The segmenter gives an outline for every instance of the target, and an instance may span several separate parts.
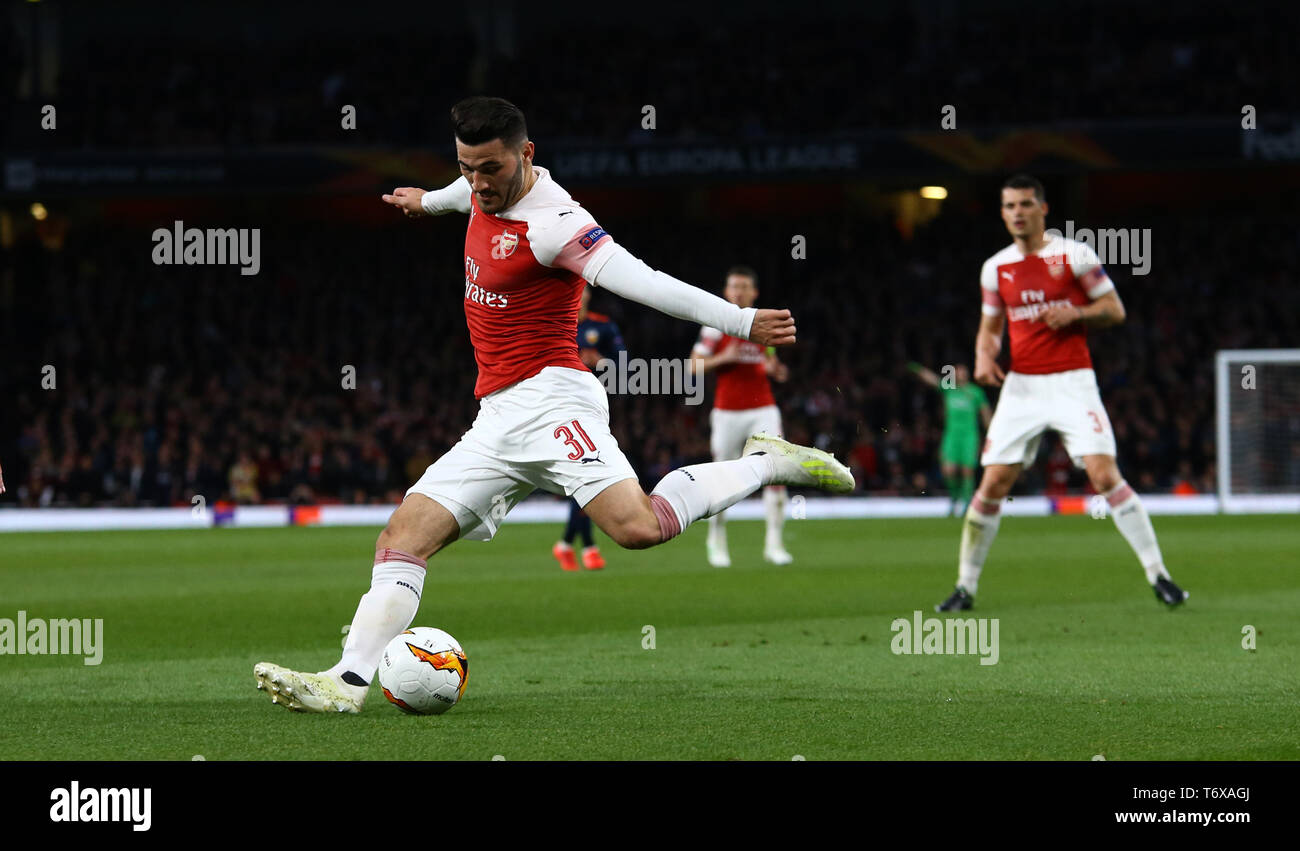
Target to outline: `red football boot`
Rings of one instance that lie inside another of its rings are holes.
[[[552,548],[552,554],[559,563],[560,567],[565,571],[576,571],[579,569],[577,563],[574,549],[572,545],[563,541],[557,541]]]
[[[589,547],[584,548],[582,552],[582,559],[584,567],[589,570],[598,570],[604,568],[606,563],[601,554],[598,547],[593,545]]]

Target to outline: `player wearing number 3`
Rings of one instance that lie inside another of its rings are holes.
[[[1189,596],[1170,580],[1152,525],[1139,496],[1123,479],[1117,466],[1115,441],[1093,372],[1086,336],[1086,327],[1102,328],[1122,323],[1125,310],[1096,253],[1085,244],[1045,234],[1045,218],[1048,210],[1041,182],[1022,174],[1007,181],[1001,192],[1001,216],[1014,242],[985,262],[981,275],[982,315],[976,343],[975,381],[1002,388],[980,459],[985,473],[964,518],[956,590],[936,611],[971,609],[982,567],[998,530],[1001,506],[1025,464],[1033,462],[1044,431],[1056,430],[1075,464],[1085,469],[1093,488],[1107,499],[1114,522],[1136,554],[1159,600],[1175,607]],[[1011,368],[1005,374],[997,363],[1004,325],[1009,325]]]
[[[451,109],[460,178],[440,191],[400,188],[383,199],[410,217],[458,212],[469,215],[464,254],[463,307],[478,369],[475,393],[481,406],[471,429],[412,486],[378,538],[370,588],[358,604],[341,660],[325,672],[305,673],[264,662],[255,666],[256,685],[271,692],[273,701],[291,709],[316,712],[358,712],[387,643],[410,624],[420,604],[428,558],[459,538],[490,540],[511,508],[536,488],[573,497],[597,526],[624,548],[646,548],[668,541],[693,522],[722,510],[769,484],[815,486],[834,491],[852,490],[852,474],[829,454],[766,436],[751,437],[741,458],[672,470],[646,495],[609,429],[608,399],[601,384],[582,362],[575,344],[581,292],[588,282],[686,321],[708,325],[768,347],[795,343],[795,323],[787,310],[746,309],[650,268],[624,249],[534,161],[522,111],[500,98],[474,97]]]

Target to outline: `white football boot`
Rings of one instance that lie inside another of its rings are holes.
[[[749,437],[744,446],[743,455],[747,456],[757,453],[765,453],[773,459],[777,477],[767,484],[810,487],[840,493],[851,492],[856,484],[849,469],[830,454],[818,449],[793,444],[773,435],[761,433]]]
[[[768,562],[777,565],[787,565],[793,563],[793,556],[779,544],[765,546],[763,557]]]
[[[333,675],[326,673],[306,673],[294,671],[268,662],[262,662],[255,665],[254,671],[258,690],[270,691],[272,703],[279,704],[291,710],[312,713],[359,713],[369,691],[368,686],[354,686]]]
[[[709,564],[716,568],[727,568],[731,566],[731,561],[726,543],[719,544],[711,540],[707,540],[707,556]]]

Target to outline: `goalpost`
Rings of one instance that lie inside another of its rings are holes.
[[[1300,349],[1219,350],[1215,360],[1217,486],[1221,512],[1300,512]]]

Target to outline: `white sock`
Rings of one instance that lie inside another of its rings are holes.
[[[766,532],[765,547],[771,549],[784,549],[783,542],[783,529],[787,496],[785,486],[768,486],[763,489],[763,497],[766,519]]]
[[[986,500],[977,493],[972,499],[965,515],[960,547],[958,586],[965,589],[972,596],[976,593],[979,579],[985,561],[998,532],[1002,500]]]
[[[1169,578],[1150,518],[1139,496],[1125,481],[1121,481],[1117,486],[1105,494],[1115,524],[1136,554],[1143,568],[1149,583],[1154,584],[1159,577]]]
[[[393,638],[409,627],[418,609],[426,572],[426,561],[387,547],[377,551],[372,574],[372,587],[361,599],[351,624],[340,661],[326,672],[339,676],[350,671],[369,683],[373,679],[385,647]]]
[[[674,537],[694,521],[720,512],[753,493],[773,478],[775,474],[774,464],[767,454],[756,454],[733,460],[687,466],[671,471],[654,488],[651,498],[664,540]]]

